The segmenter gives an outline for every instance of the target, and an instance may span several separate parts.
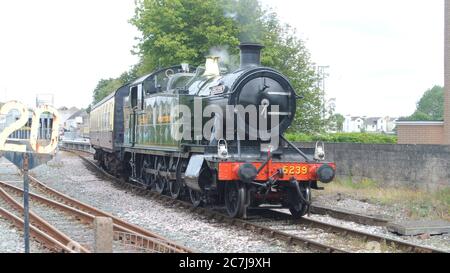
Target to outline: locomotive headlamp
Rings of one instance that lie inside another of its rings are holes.
[[[315,149],[314,160],[318,161],[322,161],[325,160],[325,152],[324,143],[322,142],[317,142],[316,145]]]
[[[218,142],[218,157],[223,159],[228,157],[228,150],[227,143],[224,139],[220,139]]]
[[[322,182],[323,183],[329,183],[334,179],[335,175],[335,171],[330,165],[326,164],[324,164],[318,169],[316,173],[318,181]]]

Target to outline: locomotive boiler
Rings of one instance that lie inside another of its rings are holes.
[[[324,160],[323,145],[316,145],[316,149],[299,148],[285,139],[283,135],[293,122],[296,113],[298,96],[286,77],[274,69],[261,66],[260,58],[262,46],[258,44],[240,44],[241,58],[240,67],[233,72],[225,72],[220,68],[216,57],[208,57],[205,67],[195,68],[185,64],[159,70],[125,85],[93,107],[91,114],[91,143],[96,152],[94,157],[109,172],[176,199],[187,198],[196,206],[207,205],[224,206],[231,217],[245,217],[249,208],[288,208],[295,219],[301,217],[308,212],[311,201],[311,189],[320,189],[318,182],[330,183],[335,177],[335,164]]]

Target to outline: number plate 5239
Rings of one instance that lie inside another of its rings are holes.
[[[292,165],[288,166],[283,166],[283,173],[286,175],[304,175],[308,174],[309,170],[310,169],[306,166],[296,165]]]

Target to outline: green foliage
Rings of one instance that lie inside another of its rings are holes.
[[[376,144],[397,144],[397,137],[388,135],[381,134],[359,133],[346,133],[324,134],[319,134],[313,135],[297,133],[286,133],[286,138],[291,141],[300,142],[309,142],[322,141],[332,143],[353,143]]]
[[[331,131],[342,132],[343,130],[345,119],[345,118],[343,115],[339,114],[335,114],[330,117],[329,127]]]
[[[100,101],[111,93],[118,89],[122,84],[122,82],[121,82],[117,79],[109,78],[111,79],[101,79],[94,90],[94,104],[98,103]]]
[[[263,9],[258,0],[136,0],[135,16],[129,21],[142,33],[134,49],[134,53],[140,55],[140,62],[134,69],[132,75],[139,76],[149,73],[160,67],[169,66],[185,62],[198,66],[203,64],[207,55],[216,48],[225,49],[229,60],[223,60],[228,67],[234,67],[238,59],[238,46],[240,42],[259,42],[265,45],[262,58],[263,65],[277,69],[288,77],[297,93],[305,98],[298,101],[298,109],[292,131],[305,133],[324,132],[327,128],[330,120],[323,118],[324,106],[322,101],[321,92],[317,86],[318,76],[310,60],[310,55],[303,41],[298,38],[294,29],[287,25],[281,23],[275,13]],[[101,80],[94,92],[94,102],[97,102],[116,88],[127,81],[120,79],[113,79]]]
[[[426,91],[420,100],[417,104],[417,108],[414,114],[409,117],[400,119],[402,120],[411,121],[439,121],[443,120],[444,112],[444,88],[440,86],[434,86],[433,88]]]
[[[219,0],[168,0],[164,1],[154,0],[138,0],[135,15],[130,22],[143,34],[137,47],[137,52],[141,57],[141,64],[139,68],[140,73],[147,73],[158,67],[164,67],[185,62],[193,64],[199,64],[204,62],[204,58],[213,46],[227,45],[231,47],[235,47],[239,44],[238,35],[238,29],[233,19],[225,17],[225,1]]]
[[[122,86],[127,83],[131,81],[136,77],[136,73],[134,69],[129,72],[124,72],[121,76],[117,78],[101,79],[98,83],[96,87],[93,92],[93,103],[94,105],[99,102],[113,92],[114,92]]]
[[[322,118],[323,105],[320,91],[316,85],[318,77],[310,60],[310,55],[302,40],[297,38],[295,30],[289,26],[281,24],[276,14],[262,9],[261,4],[256,0],[168,0],[164,1],[150,0],[138,0],[135,15],[131,21],[141,32],[142,36],[136,49],[141,58],[139,73],[146,73],[160,66],[167,66],[183,62],[187,62],[198,65],[204,63],[204,57],[209,54],[211,48],[218,47],[227,48],[230,55],[237,55],[237,45],[241,42],[262,42],[265,46],[262,58],[263,65],[278,69],[290,79],[294,89],[305,98],[298,101],[298,109],[292,131],[309,132],[325,131],[328,121]]]

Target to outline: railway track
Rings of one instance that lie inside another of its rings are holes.
[[[338,219],[346,221],[350,221],[359,224],[373,226],[386,226],[390,221],[390,219],[379,217],[366,215],[340,209],[335,209],[327,206],[312,204],[310,211],[313,214],[322,215],[326,215]],[[78,150],[72,150],[64,148],[62,150],[74,153],[83,158],[87,159],[86,157],[92,156],[92,153],[84,151]]]
[[[291,226],[292,230],[298,229],[300,226],[310,230],[317,229],[325,233],[333,234],[346,240],[352,239],[356,239],[360,245],[374,242],[379,244],[394,252],[421,253],[443,253],[444,251],[405,242],[378,235],[363,232],[323,222],[309,218],[294,221],[285,213],[279,211],[271,210],[267,212],[271,216],[261,218],[261,214],[255,219],[245,220],[228,218],[228,216],[218,211],[205,208],[194,208],[191,203],[173,199],[168,196],[162,195],[143,189],[138,185],[134,185],[123,181],[111,175],[98,166],[95,162],[77,152],[79,157],[104,175],[128,189],[132,189],[136,193],[148,196],[161,202],[167,205],[176,205],[212,219],[252,231],[258,234],[263,235],[283,241],[289,244],[303,246],[313,251],[333,253],[342,253],[349,252],[343,249],[330,246],[321,243],[295,234],[285,230],[274,229],[263,224],[271,221],[275,218],[281,218]],[[311,211],[318,214],[329,215],[341,219],[367,225],[382,226],[386,225],[388,220],[374,217],[336,210],[324,207],[314,206]],[[87,152],[83,155],[89,155]]]
[[[113,216],[86,205],[70,198],[64,201],[64,204],[34,193],[30,193],[30,198],[33,203],[33,210],[38,211],[41,215],[45,214],[51,224],[62,230],[68,234],[73,234],[74,240],[62,242],[70,245],[81,246],[81,252],[91,252],[90,243],[94,241],[92,226],[96,216],[109,217],[113,219],[113,229],[115,236],[114,252],[129,252],[135,250],[142,252],[186,253],[192,251],[151,232],[123,221]],[[8,194],[10,198],[19,199],[23,197],[23,193],[22,189],[16,187],[0,181],[0,193]],[[69,198],[47,187],[31,176],[29,181],[33,180],[32,184],[37,187],[51,193],[53,197],[63,200],[63,198]],[[61,212],[66,215],[63,218]],[[8,191],[11,195],[5,192]]]
[[[390,221],[390,219],[383,218],[365,215],[352,212],[335,209],[329,207],[318,205],[311,205],[311,213],[319,215],[327,215],[336,219],[340,219],[342,220],[349,221],[364,225],[375,226],[386,226]]]
[[[61,232],[49,223],[35,214],[34,212],[30,211],[30,236],[43,245],[47,249],[53,252],[65,252],[69,253],[78,252],[90,252],[65,234]],[[24,210],[23,206],[5,191],[0,188],[0,213],[1,217],[11,222],[17,228],[21,230],[23,229],[24,223],[22,219],[23,217]]]
[[[114,235],[114,252],[146,252],[169,253],[190,253],[194,251],[152,232],[122,220],[110,214],[78,201],[46,186],[37,179],[30,175],[30,185],[33,191],[29,194],[32,205],[32,211],[30,211],[31,237],[52,252],[77,252],[88,253],[93,251],[91,244],[94,240],[93,223],[97,216],[112,218]],[[20,202],[23,198],[23,190],[9,183],[0,181],[0,216],[10,222],[19,229],[23,231],[23,207]]]
[[[77,153],[75,153],[84,161],[108,178],[121,186],[121,187],[132,191],[136,194],[143,196],[147,196],[166,205],[179,207],[206,217],[211,220],[215,220],[233,226],[252,231],[256,234],[285,242],[290,245],[300,246],[315,252],[328,253],[346,253],[347,251],[302,237],[292,235],[284,232],[265,227],[261,225],[240,219],[230,218],[229,216],[217,211],[200,207],[194,207],[191,203],[180,200],[176,200],[164,195],[144,189],[138,185],[128,183],[111,175],[98,166],[95,162]]]
[[[290,226],[294,231],[302,227],[308,230],[317,229],[327,233],[335,234],[343,238],[352,238],[358,240],[362,244],[374,242],[392,251],[398,252],[415,253],[446,253],[440,250],[421,246],[386,237],[373,234],[327,223],[309,218],[306,217],[298,220],[293,220],[289,214],[281,211],[273,210],[264,210],[259,213],[256,221],[268,223],[272,226],[279,224]],[[276,221],[270,221],[274,219]]]

